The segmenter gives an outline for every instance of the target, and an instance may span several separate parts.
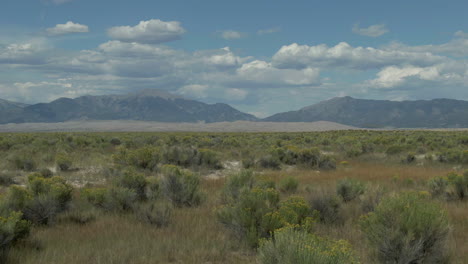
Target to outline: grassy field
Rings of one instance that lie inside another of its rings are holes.
[[[252,192],[241,185],[238,200],[242,200],[242,196],[268,189],[278,195],[279,203],[264,208],[264,200],[254,201],[261,212],[260,218],[275,212],[281,213],[282,203],[292,197],[298,197],[307,203],[306,218],[280,221],[280,227],[295,226],[301,230],[307,217],[314,221],[309,233],[334,241],[345,240],[360,263],[384,263],[375,256],[375,245],[369,242],[362,226],[362,217],[373,213],[382,202],[409,192],[421,195],[421,200],[437,207],[441,214],[447,213],[449,231],[443,241],[446,247],[447,263],[468,263],[468,239],[468,205],[464,194],[468,192],[468,184],[462,176],[468,164],[468,132],[387,131],[383,132],[353,131],[308,133],[66,133],[0,134],[1,214],[5,219],[12,210],[12,188],[19,185],[29,195],[23,207],[16,207],[31,224],[29,234],[3,247],[6,263],[266,263],[257,257],[262,249],[249,243],[249,231],[235,229],[220,218],[220,209],[238,206],[236,199],[227,200],[226,195],[236,176],[248,170],[253,173]],[[144,205],[172,203],[167,225],[156,225],[142,219],[141,212],[145,212]],[[349,191],[360,184],[364,187],[347,201],[339,187],[344,179],[352,179]],[[329,216],[316,205],[324,197],[333,197],[333,214]],[[62,197],[64,208],[44,198],[47,194],[43,189]],[[31,209],[46,211],[48,223],[37,222],[37,217],[31,216]],[[441,194],[431,185],[431,181],[439,178],[446,182]],[[197,187],[188,196],[180,194],[184,184]],[[274,232],[258,233],[259,239],[272,239]],[[173,181],[180,183],[178,197],[174,195]],[[141,186],[144,191],[142,199],[136,198]],[[321,263],[347,263],[342,260]],[[119,190],[118,196],[107,190]],[[182,202],[176,202],[179,196],[184,196]],[[286,178],[295,184],[286,185]],[[39,209],[34,201],[41,201]],[[52,179],[63,178],[64,182]],[[54,210],[46,210],[50,205]],[[55,176],[50,178],[47,172]]]

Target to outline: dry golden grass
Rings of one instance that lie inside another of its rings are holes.
[[[48,228],[40,228],[33,233],[32,240],[39,241],[43,249],[39,250],[28,247],[14,249],[11,253],[11,263],[32,264],[71,263],[133,263],[137,264],[150,263],[255,263],[255,257],[253,252],[244,248],[241,242],[233,239],[231,235],[222,225],[217,222],[213,209],[217,203],[219,187],[223,184],[219,181],[210,181],[204,183],[204,189],[212,191],[203,205],[197,208],[181,208],[174,211],[171,223],[168,227],[159,229],[139,221],[132,215],[123,216],[104,214],[98,217],[96,221],[85,225],[64,223]]]
[[[217,222],[214,210],[219,204],[219,194],[225,179],[205,179],[201,188],[206,192],[206,200],[200,207],[176,209],[169,227],[159,229],[140,222],[131,215],[118,215],[102,214],[93,222],[86,225],[80,225],[69,223],[60,223],[52,227],[35,229],[31,239],[40,243],[43,249],[37,250],[29,246],[14,248],[11,253],[11,263],[39,264],[62,263],[222,263],[256,263],[255,253],[233,238],[227,229]],[[388,165],[350,161],[350,165],[336,170],[319,172],[305,169],[293,169],[286,171],[265,171],[262,176],[278,181],[284,176],[291,175],[299,179],[300,185],[297,195],[310,196],[310,189],[335,192],[335,183],[340,179],[347,177],[357,179],[385,187],[387,192],[400,191],[406,189],[424,190],[426,179],[447,174],[452,168],[447,167]],[[343,225],[316,224],[316,232],[323,236],[348,240],[361,258],[362,263],[372,263],[369,256],[369,249],[361,233],[357,222],[361,213],[359,203],[355,201],[345,205],[344,212],[346,219]],[[449,244],[453,257],[453,263],[468,263],[468,238],[468,202],[443,202],[449,213],[453,230]]]

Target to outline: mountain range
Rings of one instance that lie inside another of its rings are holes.
[[[277,122],[299,122],[330,121],[362,128],[468,128],[468,101],[445,99],[406,101],[372,100],[356,99],[348,96],[346,97],[338,97],[309,106],[303,108],[299,110],[281,113],[265,118],[264,121]]]
[[[8,114],[0,114],[0,123],[13,123],[62,122],[76,120],[134,120],[168,122],[217,122],[242,120],[253,121],[258,120],[255,116],[241,112],[226,104],[219,103],[213,104],[208,104],[192,100],[155,90],[144,90],[140,92],[122,95],[84,96],[73,99],[67,98],[60,98],[49,103],[42,103],[31,105],[21,105],[6,101],[0,107],[5,106],[0,111]]]
[[[453,128],[468,127],[468,101],[448,99],[420,100],[416,101],[397,101],[356,99],[351,97],[337,97],[294,111],[279,113],[263,119],[259,119],[250,114],[244,113],[226,104],[220,103],[208,104],[156,90],[151,89],[123,95],[82,96],[74,99],[66,98],[60,98],[49,103],[41,103],[29,105],[0,99],[0,124],[15,123],[52,123],[83,120],[130,120],[168,122],[176,123],[185,122],[193,123],[198,122],[212,123],[217,122],[248,121],[271,122],[305,122],[328,121],[361,128]]]

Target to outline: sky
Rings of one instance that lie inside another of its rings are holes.
[[[49,102],[61,97],[73,98],[86,95],[122,94],[149,88],[155,88],[208,103],[222,102],[230,104],[240,110],[263,117],[279,112],[295,110],[336,96],[349,96],[366,99],[411,100],[446,98],[468,100],[468,0],[436,1],[432,0],[392,1],[368,0],[317,1],[211,0],[186,1],[116,0],[2,0],[0,6],[0,98],[25,103]]]

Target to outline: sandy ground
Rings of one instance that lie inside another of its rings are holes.
[[[314,122],[257,122],[243,121],[211,123],[167,123],[139,121],[126,121],[116,120],[114,121],[75,121],[59,123],[34,123],[8,124],[0,125],[0,132],[46,132],[63,131],[68,132],[73,131],[92,132],[97,131],[120,132],[182,132],[186,131],[195,132],[296,132],[319,131],[359,129],[354,127],[331,122],[324,121]]]

